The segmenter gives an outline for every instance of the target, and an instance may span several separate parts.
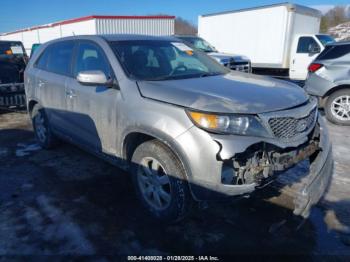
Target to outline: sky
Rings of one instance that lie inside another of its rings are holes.
[[[92,15],[141,15],[166,14],[178,16],[188,20],[193,23],[197,24],[198,15],[237,9],[271,4],[283,2],[283,0],[278,1],[248,0],[244,1],[230,0],[18,0],[14,1],[6,1],[6,3],[1,3],[0,12],[0,33],[21,29],[37,25],[45,24],[78,17]],[[349,4],[349,0],[295,0],[293,3],[316,7],[323,11],[327,11],[332,5],[342,5]]]

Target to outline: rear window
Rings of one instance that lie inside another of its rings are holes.
[[[18,42],[0,42],[0,55],[24,55],[25,53],[22,43]]]
[[[74,46],[74,41],[65,41],[63,42],[56,43],[47,47],[36,62],[36,67],[40,69],[44,70],[58,74],[71,76],[71,67],[72,57]]]
[[[336,59],[344,56],[350,53],[350,44],[345,44],[347,45],[336,45],[326,46],[325,50],[319,55],[317,59],[327,60],[330,59]]]
[[[320,42],[321,42],[323,46],[326,46],[327,45],[335,42],[334,38],[328,35],[316,35],[316,36]]]

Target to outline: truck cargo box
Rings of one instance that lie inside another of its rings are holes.
[[[253,67],[274,68],[288,69],[290,65],[290,52],[293,40],[297,35],[304,34],[316,34],[319,32],[321,13],[317,10],[307,7],[287,3],[240,10],[205,15],[199,16],[198,25],[199,35],[214,45],[222,52],[237,53],[245,55],[251,59]]]

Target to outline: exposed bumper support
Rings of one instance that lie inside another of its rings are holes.
[[[188,180],[193,197],[200,201],[219,200],[235,196],[250,194],[263,186],[268,190],[267,182],[272,180],[263,180],[262,186],[258,188],[259,178],[256,184],[254,178],[257,170],[274,179],[286,176],[293,181],[283,188],[277,189],[281,191],[293,188],[293,190],[288,190],[290,194],[282,194],[293,200],[287,208],[295,209],[295,213],[306,217],[311,207],[318,202],[326,189],[332,173],[333,159],[327,129],[322,117],[318,117],[319,128],[313,132],[315,139],[306,138],[292,143],[284,144],[275,139],[266,139],[257,137],[217,135],[211,134],[194,127],[178,137],[177,142],[183,148],[185,159],[190,159]],[[304,159],[308,159],[312,155],[312,161],[309,172],[302,173],[303,179],[296,182],[294,174],[288,172],[271,176],[270,171],[282,171],[300,162]],[[248,167],[251,174],[243,183],[238,183],[231,178],[236,176],[241,166]],[[267,153],[271,152],[269,160],[276,156],[277,161],[267,162],[261,161],[265,156],[259,155],[255,157],[255,153],[262,150],[268,144],[272,146],[271,150],[266,150]],[[253,160],[237,167],[234,163],[238,155],[241,155],[242,162],[249,158]],[[271,187],[277,188],[278,183],[272,183]],[[260,168],[268,166],[268,171]]]

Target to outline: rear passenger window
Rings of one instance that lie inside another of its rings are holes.
[[[96,45],[92,43],[87,42],[83,42],[79,45],[78,49],[77,56],[75,64],[73,71],[74,72],[74,76],[77,76],[79,72],[86,71],[94,71],[98,70],[104,72],[106,76],[107,77],[111,77],[111,68],[106,57],[101,49]]]
[[[38,60],[36,62],[35,67],[36,67],[43,70],[47,70],[47,65],[49,53],[49,48],[46,48],[40,56]]]
[[[343,45],[327,46],[325,50],[321,53],[317,59],[321,59],[325,60],[330,59],[336,59],[344,56],[350,53],[350,44],[346,44],[348,45]]]
[[[315,47],[319,47],[318,43],[313,39],[315,38],[309,37],[300,37],[298,44],[297,51],[297,53],[310,53],[311,50]]]
[[[49,53],[48,58],[48,60],[46,70],[55,73],[63,75],[71,75],[71,65],[72,57],[74,46],[74,42],[72,41],[64,41],[66,42],[62,42],[56,43],[51,45],[48,52]]]

